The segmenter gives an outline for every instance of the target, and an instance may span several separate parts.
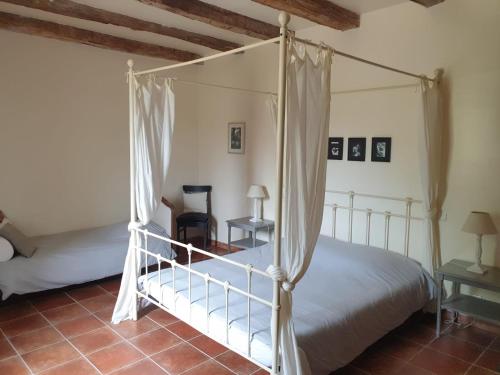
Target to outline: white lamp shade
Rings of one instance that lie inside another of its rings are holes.
[[[247,196],[249,198],[265,198],[265,191],[263,186],[259,185],[251,185],[248,191]]]
[[[481,234],[496,234],[497,230],[488,212],[472,211],[467,218],[467,219],[462,228],[462,231],[470,233]]]

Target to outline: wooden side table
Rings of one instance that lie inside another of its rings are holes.
[[[461,294],[460,289],[461,285],[463,284],[500,293],[500,269],[495,267],[490,267],[484,266],[488,271],[483,275],[470,272],[465,269],[473,263],[461,260],[455,259],[437,269],[438,293],[438,305],[436,327],[436,335],[439,336],[441,332],[441,309],[444,308],[451,311],[461,313],[495,324],[500,324],[500,303],[493,302],[469,295]],[[452,282],[452,292],[451,296],[442,302],[442,288],[444,279]]]
[[[260,246],[267,243],[266,241],[258,240],[256,237],[258,230],[267,230],[269,235],[269,241],[271,238],[271,233],[274,229],[274,221],[270,220],[264,220],[257,222],[249,221],[253,217],[249,216],[250,217],[246,217],[228,220],[226,221],[228,228],[228,250],[231,251],[231,245],[241,248],[250,248]],[[235,241],[231,241],[231,231],[233,227],[241,229],[249,232],[249,237],[239,240]]]

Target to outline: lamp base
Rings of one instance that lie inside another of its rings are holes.
[[[249,220],[249,221],[254,222],[261,222],[264,220],[259,218],[253,217],[250,219]]]
[[[487,273],[487,270],[481,267],[482,266],[476,263],[471,266],[469,266],[466,270],[469,272],[485,275],[483,274]]]

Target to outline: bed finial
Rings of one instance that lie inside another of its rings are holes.
[[[287,26],[290,20],[290,16],[287,12],[283,11],[282,10],[279,14],[279,18],[278,16],[279,22],[281,27]]]
[[[134,61],[132,59],[128,59],[127,62],[127,64],[130,70],[132,70],[134,65]]]

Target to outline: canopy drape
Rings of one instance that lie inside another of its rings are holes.
[[[422,125],[419,132],[419,146],[422,193],[423,204],[425,212],[424,227],[425,260],[424,265],[429,272],[434,272],[440,264],[439,214],[441,210],[440,193],[441,183],[443,128],[442,101],[440,87],[439,85],[440,75],[439,73],[432,85],[427,79],[421,79],[422,103]]]
[[[130,227],[148,224],[156,212],[160,204],[170,161],[175,114],[175,96],[173,92],[171,80],[163,79],[157,81],[151,78],[142,83],[134,79],[135,87],[133,101],[134,112],[133,131],[134,138],[130,142],[134,142],[135,178],[134,184],[138,224],[131,218]],[[141,240],[135,231],[131,231],[129,246],[117,302],[113,313],[112,322],[116,324],[123,320],[132,319],[136,301],[136,275],[141,266],[141,257],[133,249],[136,243]],[[137,259],[133,259],[135,253]]]
[[[314,61],[309,55],[303,45],[290,42],[287,56],[287,94],[284,169],[283,231],[282,266],[280,270],[271,265],[267,271],[283,282],[280,297],[280,328],[281,370],[283,374],[291,375],[310,374],[310,369],[305,356],[297,345],[292,318],[292,292],[295,284],[299,282],[309,267],[321,227],[325,195],[327,156],[327,142],[329,131],[330,107],[331,96],[330,91],[331,69],[333,51],[327,48],[319,47]]]

